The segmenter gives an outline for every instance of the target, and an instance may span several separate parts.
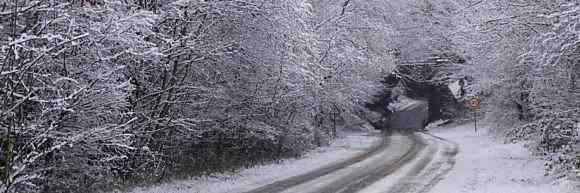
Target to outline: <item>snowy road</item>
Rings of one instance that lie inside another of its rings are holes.
[[[252,193],[265,192],[325,192],[329,193],[354,192],[426,192],[444,176],[454,164],[454,157],[458,150],[458,144],[427,134],[403,130],[390,133],[386,132],[382,143],[371,150],[342,162],[329,165],[320,169],[284,180],[259,188],[248,191]]]
[[[274,183],[267,186],[250,191],[251,193],[266,192],[350,192],[361,189],[389,174],[396,170],[400,166],[416,156],[419,151],[424,148],[424,144],[414,133],[408,132],[403,133],[399,132],[383,132],[384,137],[381,143],[374,148],[359,155],[351,158],[345,161],[329,165],[320,169],[285,180]]]
[[[459,145],[456,143],[442,138],[425,133],[416,133],[424,139],[425,147],[415,158],[404,165],[399,167],[397,171],[366,188],[361,191],[370,193],[379,192],[390,192],[394,193],[405,192],[414,192],[419,193],[429,192],[438,182],[442,180],[447,173],[452,169],[455,164],[455,157],[458,153]]]
[[[426,102],[417,101],[407,105],[394,114],[387,127],[391,129],[383,131],[381,142],[358,155],[341,162],[335,163],[307,173],[283,180],[249,191],[249,193],[270,192],[322,192],[332,193],[365,191],[370,192],[424,192],[429,190],[432,186],[442,179],[443,175],[447,173],[454,163],[453,157],[457,154],[458,145],[439,137],[412,131],[411,129],[419,128],[426,117]],[[386,187],[380,184],[391,184]]]

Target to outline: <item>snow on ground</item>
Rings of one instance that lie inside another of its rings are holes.
[[[478,131],[474,133],[474,126],[471,124],[446,129],[436,128],[432,128],[429,133],[455,142],[459,144],[459,153],[455,156],[456,164],[443,180],[433,187],[431,192],[436,193],[464,193],[466,192],[475,193],[565,193],[580,192],[580,190],[574,190],[572,181],[562,180],[552,180],[549,176],[545,176],[544,163],[539,157],[532,155],[531,151],[524,147],[525,142],[510,144],[505,144],[499,139],[495,139],[488,134],[488,126],[478,127]]]
[[[448,122],[448,120],[444,120],[440,119],[438,120],[437,120],[428,124],[424,129],[427,131],[438,127],[438,126],[447,122]]]
[[[138,188],[132,191],[134,193],[190,193],[201,192],[205,193],[220,192],[243,192],[259,187],[287,178],[318,169],[322,166],[353,156],[361,152],[366,148],[378,142],[379,135],[359,134],[348,134],[345,138],[333,140],[330,146],[319,148],[307,154],[300,159],[290,159],[278,164],[271,164],[243,170],[235,174],[221,174],[212,176],[196,177],[188,180],[184,180],[163,184],[157,185],[147,188]]]

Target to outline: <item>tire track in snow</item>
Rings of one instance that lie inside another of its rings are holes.
[[[456,161],[455,162],[455,157],[457,154],[459,150],[459,144],[455,142],[430,134],[426,133],[426,134],[443,141],[449,142],[453,144],[453,146],[452,150],[448,152],[444,152],[444,155],[448,156],[447,162],[448,166],[448,168],[444,169],[438,174],[425,186],[421,189],[420,193],[426,193],[430,191],[434,186],[436,184],[441,181],[444,177],[455,165]]]
[[[452,169],[455,164],[455,155],[458,153],[459,145],[456,143],[428,133],[422,133],[431,137],[429,146],[431,147],[428,151],[424,153],[422,157],[403,178],[399,179],[397,183],[389,188],[387,192],[395,193],[402,192],[416,192],[425,193],[430,191],[433,187],[436,184],[443,179],[446,174]],[[451,145],[451,148],[445,147]]]
[[[258,188],[251,190],[245,193],[252,193],[275,192],[279,192],[291,187],[307,182],[328,174],[360,162],[378,153],[388,145],[390,140],[390,135],[392,135],[393,130],[389,131],[382,131],[382,135],[380,141],[375,145],[370,147],[366,150],[360,154],[343,161],[328,165],[310,172],[299,175],[285,179],[286,180],[277,181],[271,184]]]
[[[407,164],[412,160],[418,157],[423,150],[425,149],[426,145],[422,140],[416,133],[409,130],[402,131],[402,133],[411,140],[411,146],[403,155],[396,159],[394,163],[387,165],[376,171],[371,173],[365,173],[357,175],[356,179],[360,179],[349,183],[349,179],[353,179],[353,177],[346,179],[341,180],[331,185],[324,189],[316,192],[331,193],[338,193],[355,192],[363,189],[387,176],[395,172],[403,166]]]

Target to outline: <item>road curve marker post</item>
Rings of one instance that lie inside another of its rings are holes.
[[[468,100],[468,104],[470,109],[473,109],[474,116],[475,128],[475,132],[477,132],[477,122],[476,109],[479,109],[481,106],[481,101],[479,97],[474,97],[476,96],[472,97]]]

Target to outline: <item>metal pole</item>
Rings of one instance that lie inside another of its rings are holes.
[[[336,114],[333,114],[333,129],[334,135],[336,138]]]
[[[477,122],[476,109],[473,109],[475,122],[475,132],[477,132]]]

